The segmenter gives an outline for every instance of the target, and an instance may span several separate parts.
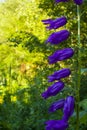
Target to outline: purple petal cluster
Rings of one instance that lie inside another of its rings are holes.
[[[48,57],[49,63],[49,64],[53,64],[57,62],[57,61],[61,61],[72,57],[74,53],[74,50],[71,48],[64,48],[66,49],[58,50],[52,54],[52,55]]]
[[[54,112],[59,109],[62,109],[64,106],[65,99],[61,99],[57,101],[52,104],[49,109],[49,112]]]
[[[50,42],[50,44],[55,44],[55,45],[60,43],[68,39],[68,38],[70,34],[71,33],[67,30],[60,30],[62,31],[52,33],[46,41],[46,43]]]
[[[73,96],[69,96],[65,99],[63,99],[56,101],[58,102],[55,102],[50,106],[49,111],[52,112],[53,112],[59,109],[63,109],[63,115],[62,120],[50,120],[46,122],[46,130],[52,130],[50,129],[55,130],[66,130],[66,129],[68,126],[68,121],[70,117],[70,115],[71,117],[74,111],[75,100]]]
[[[64,87],[64,83],[61,81],[57,82],[54,83],[54,84],[49,87],[48,88],[45,92],[42,93],[42,97],[46,99],[47,98],[51,96],[54,96],[60,92]]]
[[[59,18],[58,18],[54,20],[50,19],[42,20],[43,23],[47,25],[49,24],[50,25],[45,27],[49,30],[54,29],[60,28],[58,27],[64,26],[67,22],[66,16],[65,18],[64,16]]]
[[[78,5],[81,5],[83,2],[83,0],[74,0],[74,3]],[[69,0],[55,0],[55,3],[65,2],[69,2]]]
[[[46,125],[46,130],[66,130],[67,126],[68,128],[68,123],[63,120],[50,120],[45,123]]]
[[[64,112],[63,118],[65,121],[69,121],[68,120],[73,113],[74,112],[75,100],[73,96],[68,96],[65,101],[64,105],[63,114]]]
[[[83,0],[74,0],[75,4],[80,5],[83,3]]]
[[[66,68],[63,69],[55,72],[53,72],[55,73],[49,76],[48,77],[48,82],[52,82],[56,80],[61,80],[59,79],[64,78],[70,75],[71,73],[70,69]]]
[[[64,2],[68,2],[68,0],[55,0],[56,3]]]

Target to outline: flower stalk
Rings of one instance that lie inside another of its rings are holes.
[[[78,47],[78,70],[77,74],[78,74],[77,82],[77,86],[76,90],[77,88],[76,93],[76,123],[77,121],[76,126],[76,130],[79,130],[79,106],[80,96],[79,91],[80,91],[81,77],[81,49],[80,36],[80,7],[81,6],[77,5],[77,10],[78,24],[78,45],[77,43]]]
[[[69,119],[72,115],[74,111],[75,104],[75,100],[73,96],[69,95],[64,99],[59,100],[51,105],[49,109],[49,112],[53,112],[59,109],[63,109],[63,116],[61,120],[50,120],[46,122],[46,130],[52,130],[50,129],[57,130],[66,130],[69,125]],[[79,109],[80,93],[79,95],[81,80],[81,51],[80,34],[80,6],[83,2],[83,0],[74,0],[74,2],[77,6],[78,30],[77,40],[78,54],[78,58],[77,60],[78,64],[77,75],[76,99],[76,130],[79,130]],[[45,100],[46,99],[52,96],[56,96],[64,87],[65,84],[59,79],[64,78],[70,75],[71,73],[70,69],[61,69],[63,70],[59,70],[53,73],[52,75],[48,76],[48,82],[52,82],[56,80],[59,80],[56,82],[54,82],[54,84],[48,87],[48,88],[44,93],[43,91],[42,96]],[[74,53],[74,50],[71,48],[63,48],[65,49],[55,51],[52,55],[48,56],[49,65],[50,64],[55,64],[57,62],[62,61],[68,59],[72,57]],[[60,30],[62,31],[55,32],[50,35],[46,41],[46,43],[51,43],[49,44],[57,45],[66,40],[67,40],[70,34],[71,33],[67,30]],[[45,27],[49,30],[56,29],[60,27],[65,25],[67,21],[66,17],[63,16],[63,17],[55,19],[55,20],[50,19],[44,20],[41,21],[46,25],[48,25]],[[63,2],[68,2],[68,0],[55,0],[56,3]]]

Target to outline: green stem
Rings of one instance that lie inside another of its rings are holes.
[[[77,75],[78,73],[77,83],[76,96],[76,130],[79,130],[79,107],[80,95],[79,93],[80,89],[81,79],[81,49],[80,36],[80,6],[77,5],[77,10],[78,24],[78,68]]]

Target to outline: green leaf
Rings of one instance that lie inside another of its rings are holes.
[[[87,124],[87,112],[85,111],[81,111],[80,114],[80,123],[83,124]]]
[[[87,99],[85,99],[80,102],[80,107],[81,107],[85,110],[87,111]]]
[[[81,73],[87,73],[87,68],[83,69],[81,69]]]

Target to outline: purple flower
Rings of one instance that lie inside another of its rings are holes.
[[[66,16],[65,18],[63,15],[63,17],[55,19],[56,20],[46,19],[48,20],[43,20],[41,21],[45,24],[49,24],[49,26],[45,27],[50,30],[52,29],[56,29],[66,24],[67,22]]]
[[[77,5],[81,5],[83,2],[83,0],[74,0],[74,1]],[[68,0],[55,0],[55,3],[66,2],[70,1]]]
[[[51,19],[45,19],[47,20],[43,20],[41,21],[45,24],[50,24],[54,21]]]
[[[64,48],[66,49],[58,50],[52,54],[52,55],[48,57],[49,63],[50,64],[56,63],[57,61],[61,61],[69,58],[73,56],[74,52],[72,48]]]
[[[68,121],[69,117],[73,114],[74,110],[75,100],[73,96],[68,96],[65,101],[64,105],[63,114],[64,112],[63,119],[66,121]]]
[[[68,30],[60,30],[62,31],[52,33],[46,41],[46,43],[50,42],[52,44],[58,44],[66,40],[68,39],[66,38],[68,38],[70,34]]]
[[[74,1],[77,5],[81,5],[83,2],[83,0],[74,0]]]
[[[55,0],[56,3],[63,2],[68,2],[68,0]]]
[[[68,122],[66,122],[63,120],[50,120],[45,123],[46,125],[46,130],[66,130],[66,129],[68,126]]]
[[[45,92],[42,93],[42,97],[46,99],[47,98],[51,96],[54,96],[61,91],[64,87],[64,83],[61,81],[57,82],[54,83],[54,84],[49,87],[48,88]]]
[[[61,99],[57,101],[52,104],[49,109],[49,112],[53,112],[59,109],[62,109],[64,105],[65,99]]]
[[[66,68],[55,72],[53,72],[55,73],[49,76],[48,77],[48,82],[53,82],[55,80],[61,80],[59,79],[64,78],[70,75],[71,73],[70,69]]]

